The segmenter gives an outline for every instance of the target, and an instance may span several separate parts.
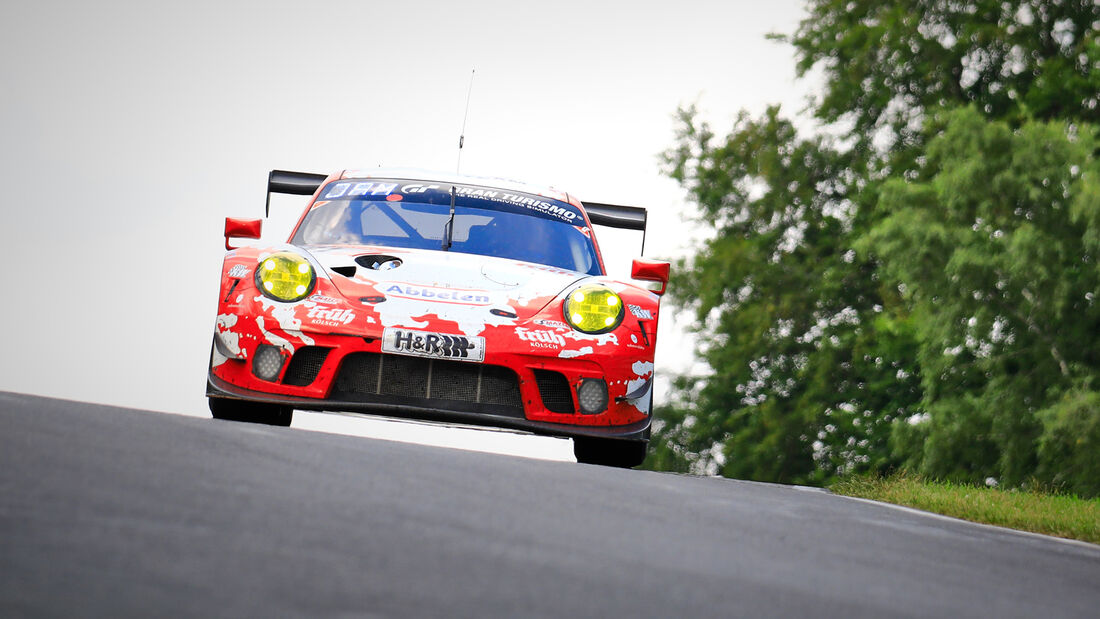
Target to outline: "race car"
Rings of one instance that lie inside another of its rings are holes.
[[[231,246],[232,239],[260,239],[262,219],[225,219],[226,246],[207,386],[210,409],[214,418],[288,426],[295,409],[377,415],[506,428],[574,439],[574,453],[580,462],[632,468],[644,461],[650,430],[659,302],[669,279],[669,263],[635,258],[630,283],[607,277],[593,224],[641,230],[644,238],[646,211],[641,208],[581,202],[567,193],[497,179],[381,170],[325,175],[275,170],[268,175],[268,194],[282,193],[312,196],[286,244]]]

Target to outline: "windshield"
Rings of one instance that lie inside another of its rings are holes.
[[[453,232],[449,251],[505,258],[546,265],[588,274],[601,274],[590,231],[583,227],[583,218],[576,216],[574,207],[548,199],[510,192],[486,190],[458,186],[456,193]],[[442,250],[446,225],[450,218],[450,185],[433,186],[372,183],[357,183],[381,187],[381,192],[364,191],[352,197],[349,187],[357,184],[338,180],[322,190],[317,201],[295,233],[291,243],[303,245],[347,244]],[[568,219],[581,223],[574,226]]]

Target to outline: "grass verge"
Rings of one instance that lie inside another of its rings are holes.
[[[1071,496],[1032,491],[1010,491],[940,482],[932,482],[908,476],[896,476],[887,478],[852,478],[842,480],[829,487],[833,493],[897,504],[966,520],[1100,544],[1100,498],[1086,500]]]

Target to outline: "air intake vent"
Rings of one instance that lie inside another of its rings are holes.
[[[565,414],[575,414],[571,388],[565,376],[558,372],[539,369],[533,370],[538,388],[544,407],[551,412]]]
[[[322,347],[308,346],[296,351],[289,364],[283,379],[284,384],[295,386],[308,386],[315,380],[328,354],[331,349]]]
[[[365,268],[375,270],[390,270],[396,268],[402,264],[402,261],[397,257],[386,255],[364,255],[356,258],[355,260],[357,264]]]
[[[520,394],[518,377],[513,370],[499,366],[373,353],[353,353],[345,357],[338,374],[332,398],[345,401],[406,403],[422,406],[433,406],[432,402],[446,403],[455,409],[486,412],[524,418],[523,403]],[[468,404],[472,406],[451,406],[456,403]]]

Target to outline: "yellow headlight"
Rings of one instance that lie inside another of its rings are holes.
[[[256,270],[256,285],[267,297],[286,302],[294,302],[303,299],[312,292],[315,282],[315,274],[311,265],[304,257],[292,252],[279,252],[270,255],[263,259]]]
[[[568,295],[563,306],[563,311],[566,322],[579,331],[592,334],[603,333],[614,329],[621,323],[624,313],[623,303],[617,294],[603,285],[592,284],[579,287]]]

